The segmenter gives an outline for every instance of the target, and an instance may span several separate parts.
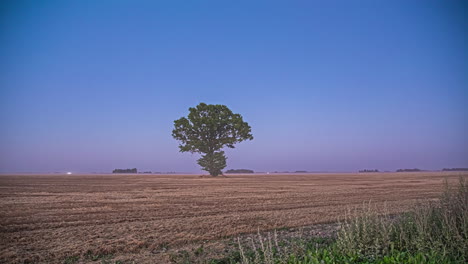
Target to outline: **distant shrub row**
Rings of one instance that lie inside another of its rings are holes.
[[[397,172],[418,172],[422,170],[415,168],[413,169],[399,169],[395,171]]]
[[[366,173],[379,172],[379,170],[375,169],[365,169],[363,170],[359,170],[360,173]]]
[[[416,168],[412,168],[414,169],[397,169],[396,172],[419,172],[423,171],[423,170]],[[468,168],[443,168],[442,171],[468,171]],[[379,172],[380,171],[376,169],[365,169],[363,170],[359,170],[359,173]]]
[[[441,171],[468,171],[468,168],[445,168]]]
[[[254,173],[254,171],[253,170],[245,169],[231,169],[229,170],[228,170],[224,173]]]
[[[137,169],[135,168],[131,169],[114,169],[112,173],[137,173]]]

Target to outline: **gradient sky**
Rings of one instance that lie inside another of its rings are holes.
[[[108,172],[115,168],[134,168],[156,171],[201,172],[196,162],[200,155],[178,152],[178,144],[171,136],[173,121],[188,113],[188,108],[202,102],[226,105],[252,125],[254,140],[237,145],[236,149],[228,150],[228,168],[247,168],[259,171],[353,171],[364,169],[394,170],[400,168],[440,169],[444,167],[468,167],[468,37],[467,6],[461,1],[271,1],[3,1],[0,13],[0,172]]]

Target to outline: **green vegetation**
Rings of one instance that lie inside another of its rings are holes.
[[[404,252],[426,256],[435,256],[455,262],[464,263],[468,258],[468,186],[463,178],[460,178],[459,190],[452,190],[446,183],[446,189],[442,197],[436,202],[428,202],[415,207],[413,211],[405,214],[396,219],[392,219],[388,217],[380,217],[372,210],[368,210],[364,215],[357,218],[347,220],[338,235],[337,244],[340,251],[349,255],[354,254],[368,259],[370,256],[381,257],[392,255],[392,251]]]
[[[222,169],[226,168],[226,158],[224,152],[220,150],[224,147],[234,148],[234,144],[247,140],[252,140],[251,127],[245,122],[240,114],[234,114],[226,105],[216,105],[201,103],[198,106],[189,108],[188,118],[184,117],[174,121],[174,128],[171,135],[177,140],[181,142],[179,146],[180,152],[202,153],[202,157],[197,161],[204,171],[208,171],[213,177],[222,174]]]
[[[215,260],[207,263],[239,263],[246,264],[261,263],[274,264],[279,263],[302,264],[355,263],[377,264],[406,263],[431,263],[435,264],[444,263],[467,263],[468,259],[468,186],[465,179],[461,177],[457,188],[452,188],[446,183],[445,191],[439,200],[418,204],[412,211],[399,216],[380,215],[377,210],[370,204],[365,205],[361,211],[350,211],[343,221],[337,234],[334,238],[326,239],[316,239],[312,238],[293,241],[288,245],[278,243],[275,232],[273,236],[263,237],[259,234],[251,239],[249,244],[238,243],[239,250],[226,258]]]
[[[375,173],[380,171],[376,169],[365,169],[363,170],[359,170],[359,173]]]
[[[102,260],[104,261],[109,260],[113,258],[113,255],[111,254],[105,254],[93,253],[92,251],[88,251],[85,255],[85,258],[92,261]]]
[[[442,171],[468,171],[468,168],[443,168]]]
[[[63,263],[66,264],[73,264],[78,262],[79,260],[79,256],[73,255],[75,256],[70,256],[66,257]]]
[[[420,172],[421,170],[417,168],[413,168],[415,169],[399,169],[395,171],[397,172]]]
[[[228,170],[224,173],[254,173],[254,171],[249,169],[231,169],[229,170]]]
[[[131,169],[114,169],[112,173],[137,173],[137,169],[135,168]]]

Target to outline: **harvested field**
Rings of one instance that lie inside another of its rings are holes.
[[[376,203],[386,203],[390,214],[404,211],[421,198],[436,198],[441,191],[444,177],[455,182],[459,175],[468,176],[466,172],[422,172],[416,173],[311,174],[267,175],[232,175],[216,178],[193,175],[0,175],[0,263],[61,263],[68,257],[75,256],[111,254],[137,260],[149,260],[154,253],[155,258],[161,258],[161,249],[209,240],[214,240],[238,234],[289,227],[297,227],[336,221],[348,208],[370,200]]]

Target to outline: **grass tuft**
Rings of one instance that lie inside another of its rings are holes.
[[[450,186],[446,180],[445,189],[441,197],[436,201],[427,201],[416,206],[410,212],[397,216],[390,216],[386,210],[380,210],[369,202],[358,208],[348,211],[343,221],[336,237],[330,240],[308,240],[301,238],[288,246],[278,243],[276,233],[264,237],[259,233],[250,239],[250,245],[243,245],[238,238],[240,259],[228,263],[255,264],[263,263],[267,264],[288,263],[292,264],[373,263],[385,264],[394,263],[468,263],[468,185],[464,177],[460,177],[457,187]]]

